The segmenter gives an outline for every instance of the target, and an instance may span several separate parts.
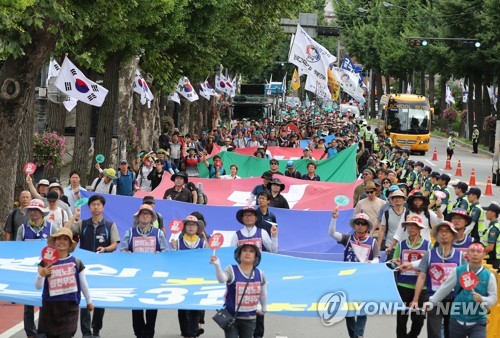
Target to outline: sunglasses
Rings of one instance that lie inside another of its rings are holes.
[[[392,182],[388,181],[384,181],[383,184],[389,184]]]
[[[271,165],[278,165],[278,163],[271,163]]]
[[[365,192],[368,194],[372,194],[376,191],[374,190],[370,190]]]
[[[353,223],[356,225],[368,226],[369,224],[369,223],[365,221],[361,221],[357,220]]]

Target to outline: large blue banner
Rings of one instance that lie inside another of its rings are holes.
[[[84,264],[91,295],[95,306],[103,308],[130,309],[157,309],[161,308],[202,309],[212,310],[222,307],[225,285],[217,282],[214,266],[208,263],[213,252],[208,249],[199,250],[173,251],[158,254],[130,253],[99,254],[77,249],[74,255],[82,260]],[[360,308],[352,302],[376,302],[401,303],[394,281],[393,273],[383,264],[377,264],[330,262],[263,253],[262,261],[259,267],[265,273],[268,291],[268,311],[283,314],[306,316],[317,315],[316,310],[318,303],[325,304],[331,297],[323,297],[327,293],[343,292],[347,299],[343,307]],[[0,300],[33,305],[41,305],[41,291],[35,289],[34,284],[40,252],[47,243],[37,242],[0,242]],[[223,269],[230,264],[236,264],[233,257],[234,248],[221,248],[217,253]],[[85,306],[83,299],[81,306]]]
[[[311,258],[331,260],[342,260],[343,247],[327,234],[331,218],[331,211],[305,211],[270,208],[276,216],[279,229],[279,253],[289,255]],[[213,230],[230,231],[235,231],[244,227],[236,219],[236,213],[241,207],[199,205],[167,200],[156,200],[155,209],[163,215],[167,229],[170,222],[175,219],[183,219],[193,211],[199,211],[204,215],[207,226],[207,233],[211,234]],[[124,234],[133,224],[133,215],[139,209],[142,199],[130,197],[110,195],[104,195],[106,199],[104,217],[117,223],[121,239]],[[337,223],[337,231],[348,233],[352,230],[348,223],[353,213],[352,209],[340,211],[339,219]],[[84,219],[92,217],[86,204],[82,209],[82,215]],[[91,196],[91,192],[81,192],[86,196]]]

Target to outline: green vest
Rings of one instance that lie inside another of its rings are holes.
[[[486,230],[485,221],[485,212],[479,203],[479,201],[469,205],[470,210],[469,211],[470,216],[472,216],[472,212],[474,208],[475,208],[480,211],[480,215],[477,224],[478,234],[482,237],[482,233]],[[486,244],[487,242],[487,237],[486,239]]]
[[[464,209],[468,211],[470,207],[470,203],[468,202],[467,197],[466,195],[462,195],[461,197],[457,198],[456,202],[453,204],[449,203],[447,209],[448,212],[452,211],[454,209],[458,208],[460,203],[463,201],[465,201],[467,205],[468,206]]]
[[[467,311],[468,313],[463,313],[468,309],[472,309],[477,303],[474,301],[472,292],[467,290],[462,289],[460,282],[461,275],[470,270],[468,264],[457,266],[456,271],[457,282],[455,288],[456,296],[453,302],[459,304],[460,306],[451,307],[457,311],[452,311],[451,318],[452,318],[458,321],[473,323],[471,322],[477,322],[486,323],[486,311],[481,309],[478,305],[476,313],[470,313],[471,311]],[[478,285],[474,289],[474,291],[484,297],[488,296],[488,288],[491,272],[483,267],[481,267],[476,274],[479,281]],[[466,306],[470,303],[470,307]]]
[[[481,237],[481,242],[485,247],[488,246],[488,236],[491,228],[497,228],[500,232],[500,224],[496,221],[492,221],[494,222],[490,222],[490,224],[488,228],[484,230],[479,232]],[[500,235],[499,235],[496,240],[495,247],[496,255],[496,259],[500,259]]]

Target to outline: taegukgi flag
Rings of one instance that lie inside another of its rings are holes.
[[[64,61],[60,70],[60,72],[56,80],[55,85],[61,92],[78,100],[91,105],[101,107],[108,92],[107,89],[90,80],[70,61],[68,57],[65,57]]]
[[[172,101],[177,103],[180,104],[180,98],[177,92],[172,92],[170,96],[167,97],[168,101]]]
[[[136,75],[135,80],[133,84],[133,91],[141,95],[141,104],[148,104],[148,108],[150,108],[150,104],[154,97],[147,83],[142,76],[139,71],[140,70],[136,70]]]
[[[317,81],[327,85],[327,70],[331,64],[336,61],[336,57],[331,54],[327,49],[314,40],[302,29],[300,25],[297,25],[297,30],[292,43],[289,55],[288,61],[292,63],[308,75],[312,76]]]
[[[51,60],[49,66],[47,80],[47,86],[50,79],[58,76],[61,69],[60,65],[58,64],[56,60],[52,59]],[[70,112],[76,107],[78,100],[72,97],[68,96],[67,96],[66,100],[63,103],[63,104],[68,112]]]
[[[193,87],[190,83],[189,79],[186,77],[182,77],[179,81],[176,90],[177,92],[189,101],[192,102],[198,100],[199,98]]]
[[[230,92],[230,88],[228,88],[227,83],[228,81],[224,75],[220,74],[215,76],[215,87],[217,91],[224,93],[228,93]]]
[[[210,96],[211,96],[209,93],[205,83],[200,83],[199,88],[199,92],[200,96],[201,96],[207,100],[210,100]]]
[[[213,96],[217,96],[217,94],[215,90],[211,85],[208,80],[205,80],[204,83],[204,85],[206,89],[209,94],[209,95]]]

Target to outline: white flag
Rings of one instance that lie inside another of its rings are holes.
[[[154,98],[154,97],[147,83],[141,75],[139,71],[140,70],[136,70],[136,75],[135,80],[133,84],[133,91],[141,95],[141,104],[144,104],[143,105],[147,103],[149,109],[151,106],[151,102]]]
[[[446,96],[445,101],[448,105],[455,104],[455,100],[453,96],[453,94],[450,87],[448,86],[446,86]]]
[[[215,80],[215,85],[216,90],[222,93],[227,93],[228,91],[227,84],[227,80],[225,76],[221,74],[222,75],[216,75]]]
[[[230,82],[230,92],[229,94],[231,98],[235,97],[236,93],[237,83],[237,75],[235,75],[233,79]]]
[[[68,57],[65,57],[59,74],[54,85],[65,94],[74,98],[78,99],[78,100],[91,105],[101,107],[108,92],[108,90],[94,82],[90,80],[70,61]]]
[[[408,82],[407,87],[406,93],[408,94],[412,94],[412,87],[410,82],[409,84]]]
[[[315,94],[318,98],[327,99],[331,99],[331,94],[328,88],[328,86],[326,86],[320,82],[315,80],[314,78],[308,75],[306,79],[305,90],[306,90]]]
[[[59,64],[53,58],[50,62],[49,67],[47,79],[47,85],[48,87],[48,82],[51,78],[56,77],[58,76],[61,68]],[[72,111],[74,107],[76,107],[78,100],[72,97],[68,96],[67,96],[66,100],[63,103],[63,104],[68,112]]]
[[[208,80],[207,79],[204,81],[204,85],[206,89],[206,91],[210,94],[208,95],[214,96],[218,95],[217,94],[215,90],[210,84]]]
[[[331,64],[336,61],[336,57],[331,54],[327,49],[314,40],[302,29],[300,25],[297,25],[297,30],[292,43],[289,55],[288,61],[296,65],[301,73],[303,72],[311,76],[316,80],[327,85],[327,78],[328,80],[327,70]]]
[[[207,100],[210,100],[210,95],[206,86],[205,83],[200,83],[199,88],[199,92],[200,96],[201,96]]]
[[[197,94],[194,89],[190,83],[189,79],[186,77],[182,77],[179,81],[177,86],[176,89],[177,92],[189,101],[192,102],[198,100],[199,98]]]
[[[366,101],[364,97],[364,91],[359,85],[359,78],[353,73],[347,70],[338,68],[339,67],[333,67],[332,71],[337,81],[340,85],[343,90],[353,98],[359,102],[359,103],[364,104]]]
[[[467,103],[468,101],[468,90],[467,85],[466,85],[462,82],[461,82],[462,96],[462,101],[463,103]]]
[[[177,92],[172,92],[174,93],[170,93],[172,94],[168,96],[168,101],[172,101],[177,103],[180,104],[180,98]]]

